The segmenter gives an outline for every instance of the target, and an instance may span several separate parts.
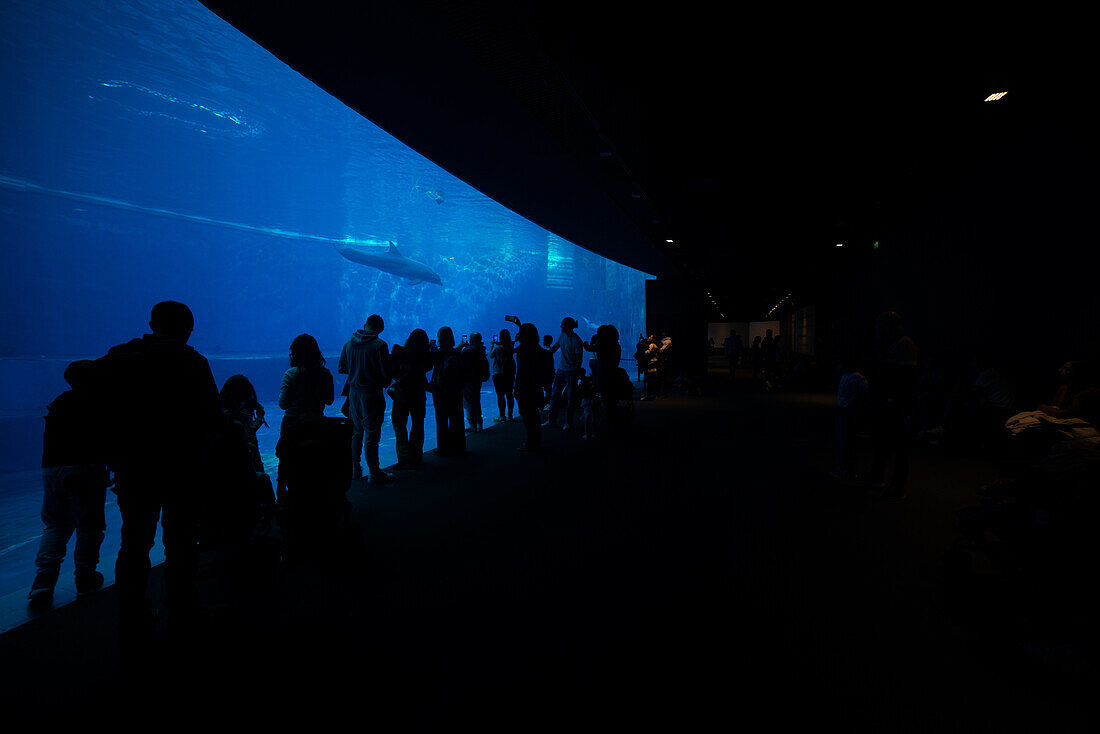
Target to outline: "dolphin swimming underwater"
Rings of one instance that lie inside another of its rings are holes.
[[[414,285],[423,282],[433,283],[442,286],[441,277],[428,266],[406,257],[399,252],[392,240],[387,251],[381,251],[380,246],[368,246],[346,243],[333,243],[343,257],[356,263],[369,266],[405,279]]]

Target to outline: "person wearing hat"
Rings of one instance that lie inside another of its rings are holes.
[[[569,430],[571,426],[570,421],[576,402],[576,381],[583,358],[583,341],[574,332],[578,324],[574,318],[566,316],[561,323],[561,333],[549,350],[556,358],[555,371],[548,419],[542,427],[556,427],[558,415],[561,410],[564,395],[565,415],[562,430]]]

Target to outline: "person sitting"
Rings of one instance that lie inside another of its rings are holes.
[[[392,350],[392,364],[395,376],[394,385],[391,392],[392,406],[391,418],[394,429],[398,462],[395,468],[399,470],[410,470],[421,466],[423,461],[424,427],[426,412],[426,392],[428,385],[426,374],[433,368],[428,336],[423,329],[414,329],[409,335],[404,346],[395,345]]]
[[[1077,418],[1096,423],[1100,406],[1100,391],[1097,386],[1098,381],[1091,362],[1078,360],[1065,363],[1059,371],[1063,383],[1059,388],[1050,404],[1040,405],[1037,409],[1054,418]]]
[[[979,355],[976,361],[977,374],[968,386],[951,396],[946,405],[940,425],[924,432],[922,437],[930,439],[929,444],[934,446],[946,441],[956,444],[967,444],[975,446],[987,446],[1000,437],[1002,428],[1007,420],[1017,413],[1015,384],[1006,372],[987,356]]]
[[[325,366],[325,360],[315,339],[310,334],[301,334],[292,341],[289,351],[290,368],[283,374],[277,406],[284,411],[280,427],[280,441],[288,428],[323,417],[325,406],[332,404],[335,398],[333,376]],[[281,497],[285,489],[285,483],[277,477],[277,497]]]

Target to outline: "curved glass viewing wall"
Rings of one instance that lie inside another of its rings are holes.
[[[6,513],[19,504],[35,525],[41,486],[29,476],[40,460],[44,407],[65,388],[62,371],[74,359],[91,358],[146,331],[151,305],[167,298],[189,304],[197,321],[190,343],[209,358],[219,386],[231,373],[249,376],[266,405],[274,402],[291,339],[303,332],[316,336],[334,372],[340,347],[371,312],[386,318],[385,341],[402,343],[412,329],[451,326],[457,338],[479,330],[488,344],[512,314],[556,335],[562,315],[575,316],[586,340],[600,323],[616,324],[627,353],[644,326],[644,275],[569,243],[505,208],[425,159],[311,83],[199,3],[185,0],[6,0],[0,8],[0,239],[2,243],[0,357],[0,496]],[[7,520],[0,525],[0,553],[34,543]],[[277,406],[260,436],[266,462],[272,462]],[[387,425],[383,456],[392,459],[392,432]],[[486,417],[496,416],[495,400],[486,396]]]

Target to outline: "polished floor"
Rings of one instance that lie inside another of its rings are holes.
[[[357,482],[349,493],[361,537],[336,553],[291,568],[258,552],[206,561],[202,592],[210,611],[198,634],[174,633],[169,614],[159,618],[158,665],[128,699],[164,707],[181,695],[192,714],[235,707],[276,719],[289,711],[352,712],[358,722],[454,729],[465,724],[513,730],[638,726],[680,730],[825,728],[883,731],[1085,731],[1093,713],[1085,683],[1093,671],[1057,672],[958,621],[938,569],[957,532],[953,511],[973,502],[976,490],[996,475],[988,462],[921,448],[915,453],[909,500],[886,504],[864,489],[829,484],[833,395],[764,391],[756,385],[713,380],[702,397],[682,396],[637,404],[631,437],[607,443],[582,440],[577,431],[547,431],[542,453],[517,453],[523,426],[508,423],[470,439],[470,455],[456,460],[430,456],[425,467],[383,487]],[[40,683],[45,671],[64,671],[85,700],[109,702],[120,687],[113,623],[114,596],[106,589],[0,636],[4,694],[25,702],[57,698]],[[159,600],[160,576],[155,575],[151,596]]]

